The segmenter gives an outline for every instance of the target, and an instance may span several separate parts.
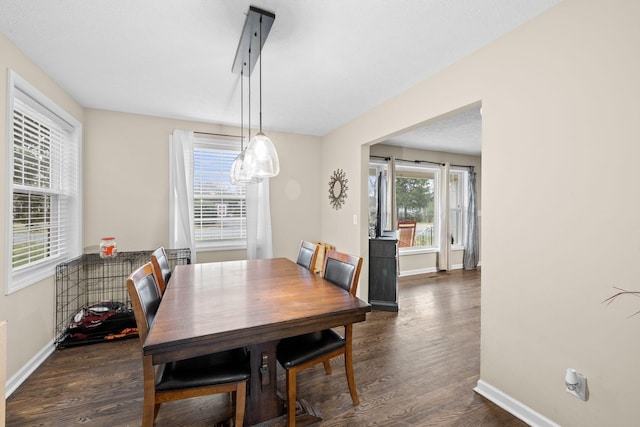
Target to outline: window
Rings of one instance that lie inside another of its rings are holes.
[[[399,229],[400,251],[407,252],[407,246],[417,249],[435,248],[439,247],[439,209],[438,190],[440,183],[440,168],[431,166],[396,163],[395,192],[398,224],[391,226],[389,196],[385,193],[390,189],[387,183],[389,179],[387,162],[372,161],[369,165],[369,232],[372,236],[379,220],[383,225],[383,229]],[[468,195],[468,173],[463,170],[451,170],[448,186],[449,190],[451,243],[455,246],[464,246],[466,220],[466,206]],[[381,211],[378,219],[378,205]],[[383,185],[379,185],[381,180]]]
[[[79,123],[10,69],[8,97],[9,140],[7,145],[9,162],[8,173],[8,193],[10,197],[8,205],[8,272],[6,294],[11,293],[52,275],[56,264],[80,255],[81,217],[80,175],[81,127]]]
[[[232,163],[239,153],[238,142],[216,141],[205,139],[196,139],[193,156],[194,180],[194,219],[196,248],[222,248],[226,249],[246,247],[246,199],[245,195],[246,185],[232,185],[230,181],[230,172]]]
[[[464,196],[466,194],[466,172],[450,170],[449,188],[450,218],[450,228],[452,241],[452,245],[464,245],[464,232],[466,223],[465,219],[466,211],[466,201]]]
[[[439,170],[433,167],[401,165],[396,165],[396,174],[395,181],[397,218],[397,222],[416,221],[415,229],[410,232],[408,241],[401,230],[402,250],[407,246],[429,248],[438,246],[437,209],[437,184],[439,177]],[[387,184],[389,177],[387,163],[373,162],[369,166],[369,181],[368,185],[369,201],[369,231],[372,236],[379,219],[381,221],[383,230],[398,229],[397,223],[392,225],[389,213],[391,206],[390,197],[386,193],[391,190],[391,186]],[[381,212],[378,220],[378,204]]]
[[[415,221],[415,230],[413,234],[413,240],[408,246],[421,247],[431,247],[438,246],[437,209],[437,188],[439,176],[439,169],[430,167],[397,165],[395,182],[396,190],[396,197],[397,217],[398,221]]]

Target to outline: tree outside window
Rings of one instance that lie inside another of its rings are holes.
[[[406,176],[407,174],[403,173],[405,176],[397,177],[395,181],[396,187],[396,195],[397,217],[399,221],[415,220],[417,224],[414,241],[414,246],[433,246],[435,241],[435,192],[436,190],[435,173],[431,172],[422,172],[420,177],[416,176]]]

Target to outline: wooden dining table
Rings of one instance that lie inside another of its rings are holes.
[[[144,355],[151,355],[154,365],[245,346],[250,353],[251,373],[246,404],[245,425],[253,425],[281,416],[284,412],[284,403],[277,393],[276,370],[276,348],[279,341],[284,338],[329,328],[365,321],[367,312],[371,311],[370,305],[286,258],[276,258],[183,265],[175,266],[143,348]]]

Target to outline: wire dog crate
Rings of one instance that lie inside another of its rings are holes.
[[[86,254],[56,266],[55,284],[56,288],[56,338],[55,343],[57,348],[62,348],[136,336],[135,329],[131,335],[131,329],[136,327],[126,284],[126,280],[133,271],[150,260],[152,250],[147,251],[119,252],[114,258],[102,258],[97,254]],[[167,257],[172,270],[176,265],[189,264],[191,259],[190,249],[166,249]]]

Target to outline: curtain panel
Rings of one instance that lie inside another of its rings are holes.
[[[273,257],[272,235],[270,205],[270,195],[269,191],[270,183],[270,179],[263,179],[261,182],[248,184],[246,189],[247,219],[247,259],[261,259]]]
[[[194,140],[193,131],[175,129],[170,137],[170,185],[169,204],[170,208],[169,219],[169,248],[175,249],[188,247],[191,251],[191,262],[196,263],[195,235],[193,201],[193,156]]]
[[[463,263],[464,269],[468,270],[477,268],[479,260],[479,243],[476,198],[476,174],[472,165],[468,170],[468,175],[469,189],[467,209],[467,221],[465,245]]]

